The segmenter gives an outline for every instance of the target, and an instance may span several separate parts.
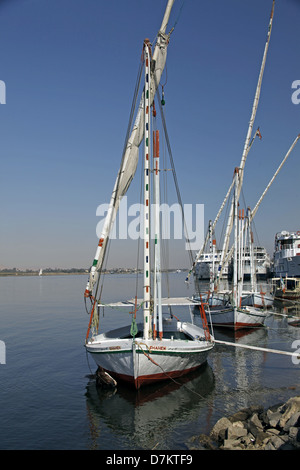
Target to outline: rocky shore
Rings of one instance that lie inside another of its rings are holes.
[[[224,417],[217,421],[208,436],[203,434],[193,437],[188,441],[187,446],[190,450],[300,450],[300,397],[293,397],[285,403],[278,404],[265,409],[259,406],[253,406],[241,410],[229,417]]]

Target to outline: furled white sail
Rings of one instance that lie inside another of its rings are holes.
[[[112,194],[108,210],[91,270],[85,293],[86,297],[90,296],[96,283],[98,278],[98,274],[101,270],[110,233],[112,229],[122,197],[125,195],[135,174],[138,162],[139,148],[144,136],[144,96],[142,96],[133,128],[128,141]],[[157,39],[151,63],[151,76],[150,102],[153,103],[154,97],[164,69],[165,65],[170,34],[165,33],[171,10],[174,0],[169,0]]]

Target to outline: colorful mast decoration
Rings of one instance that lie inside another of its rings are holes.
[[[150,154],[150,91],[150,79],[150,46],[149,41],[147,38],[144,43],[145,73],[145,88],[144,93],[145,97],[144,120],[144,133],[145,137],[144,142],[144,296],[143,300],[144,326],[144,339],[150,339],[152,336],[152,324],[151,303],[150,280],[151,276],[150,261]]]

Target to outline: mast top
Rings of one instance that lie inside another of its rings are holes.
[[[165,34],[166,29],[169,19],[171,11],[173,5],[175,0],[169,0],[165,11],[164,18],[163,18],[160,30],[160,33]]]

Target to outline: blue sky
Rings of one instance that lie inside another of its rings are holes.
[[[11,267],[87,267],[91,264],[97,245],[96,227],[99,220],[96,216],[96,206],[109,201],[121,157],[144,37],[154,40],[166,5],[165,0],[110,0],[0,0],[0,79],[6,83],[6,104],[0,106],[1,139],[0,216],[0,265]],[[272,0],[215,0],[210,2],[199,0],[178,0],[174,6],[169,25],[176,25],[169,44],[165,92],[167,125],[183,202],[187,204],[204,204],[206,223],[215,216],[231,182],[234,167],[239,165],[246,135],[266,38],[267,27],[272,4]],[[243,192],[247,205],[254,206],[295,138],[300,132],[300,106],[292,103],[292,82],[300,79],[299,45],[300,41],[300,0],[277,0],[271,40],[257,115],[254,128],[260,127],[263,139],[255,142],[246,164]],[[275,232],[300,229],[299,206],[300,142],[294,150],[267,195],[255,218],[255,226],[259,242],[272,254]],[[112,265],[136,265],[129,251],[118,245]]]

